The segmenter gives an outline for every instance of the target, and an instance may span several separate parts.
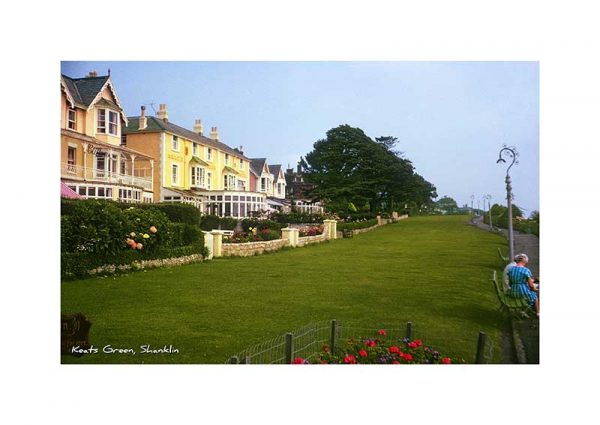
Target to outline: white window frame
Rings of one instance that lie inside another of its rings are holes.
[[[225,165],[229,165],[229,154],[225,153],[224,156],[224,163]]]
[[[196,166],[192,166],[190,171],[191,179],[191,186],[196,187],[204,187],[205,175],[205,169],[202,167]]]
[[[119,113],[115,111],[108,109],[107,108],[108,114],[108,132],[107,134],[111,135],[118,136],[119,132]],[[114,126],[115,131],[111,133],[111,127]],[[114,124],[111,118],[113,116],[115,117],[115,121]]]
[[[104,109],[97,109],[97,123],[96,132],[102,134],[106,134],[106,110]],[[103,119],[101,121],[100,117],[101,113],[103,115]],[[103,125],[101,126],[100,122],[101,123],[102,121]]]
[[[73,108],[68,108],[68,113],[67,115],[68,127],[71,131],[72,130],[76,131],[76,110]],[[71,114],[72,112],[73,117],[72,121],[71,119]]]
[[[244,164],[243,159],[240,159],[239,162],[239,166],[240,170],[243,170],[244,168]]]
[[[207,153],[206,158],[208,161],[212,161],[212,149],[208,147],[207,146],[207,151],[206,151]]]
[[[174,186],[179,186],[179,177],[180,173],[179,172],[179,165],[177,164],[172,164],[171,171],[171,184]]]
[[[211,190],[212,182],[212,172],[207,172],[206,175],[206,189]]]
[[[172,137],[172,143],[171,147],[173,151],[178,152],[180,151],[180,145],[178,136],[174,135]]]
[[[192,143],[192,155],[194,156],[198,156],[198,144],[196,143]]]

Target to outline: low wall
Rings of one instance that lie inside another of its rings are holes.
[[[303,246],[316,243],[324,242],[327,238],[325,234],[320,235],[301,237],[298,238],[298,245],[296,246]]]
[[[275,251],[289,245],[289,240],[283,239],[277,239],[277,240],[257,242],[239,243],[222,243],[222,257],[233,256],[242,256],[242,257],[262,254],[265,252]]]

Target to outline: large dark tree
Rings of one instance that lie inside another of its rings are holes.
[[[411,202],[420,206],[432,203],[431,197],[435,197],[435,187],[414,172],[414,168],[411,162],[394,149],[398,139],[394,137],[382,137],[372,140],[361,129],[343,125],[327,131],[327,137],[316,142],[304,161],[306,181],[317,185],[312,194],[328,201],[329,205],[336,211],[345,211],[350,203],[360,208],[367,205],[372,210],[380,211],[385,210],[390,211],[404,203]]]

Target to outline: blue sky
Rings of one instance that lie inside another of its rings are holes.
[[[397,148],[413,161],[417,171],[436,186],[439,196],[450,195],[461,205],[471,203],[471,195],[475,195],[474,207],[484,194],[492,194],[492,203],[505,203],[505,165],[496,165],[496,159],[503,144],[517,147],[520,162],[511,169],[515,202],[528,213],[539,208],[539,67],[537,62],[61,62],[61,72],[72,77],[83,77],[92,69],[104,76],[109,68],[120,99],[128,115],[139,115],[140,105],[147,105],[147,110],[152,114],[151,104],[167,103],[170,121],[191,129],[195,119],[202,119],[206,135],[212,126],[218,126],[221,140],[233,147],[242,145],[248,157],[268,157],[269,163],[295,166],[298,158],[311,150],[314,142],[325,137],[326,131],[341,124],[362,128],[369,137],[396,136],[400,142]]]

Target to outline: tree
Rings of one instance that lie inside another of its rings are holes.
[[[444,196],[439,200],[435,203],[436,209],[440,210],[444,214],[456,214],[459,210],[458,206],[456,202],[452,197]]]
[[[339,212],[346,212],[348,204],[369,206],[370,211],[391,211],[399,205],[412,201],[420,206],[429,205],[436,196],[435,187],[421,176],[415,173],[412,163],[395,150],[396,138],[391,136],[379,137],[375,141],[370,138],[360,129],[345,125],[327,131],[325,139],[318,140],[303,161],[305,180],[316,185],[311,194],[327,201],[329,205]]]

